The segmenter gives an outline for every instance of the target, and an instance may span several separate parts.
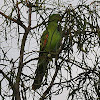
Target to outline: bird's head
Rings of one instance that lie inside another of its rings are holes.
[[[60,14],[53,14],[49,16],[49,20],[50,22],[53,21],[57,22],[61,20],[61,18]]]

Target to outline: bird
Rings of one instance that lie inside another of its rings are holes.
[[[40,88],[43,83],[42,80],[43,82],[43,77],[44,77],[48,69],[48,66],[47,68],[49,61],[50,63],[50,59],[55,58],[56,55],[60,47],[61,42],[62,38],[62,34],[61,34],[62,32],[61,25],[58,24],[58,23],[61,19],[61,18],[60,14],[53,14],[49,16],[48,24],[45,31],[43,33],[40,40],[40,48],[39,57],[37,65],[37,68],[35,72],[35,76],[34,81],[32,85],[32,89],[35,90]]]

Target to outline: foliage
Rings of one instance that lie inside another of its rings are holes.
[[[34,1],[22,0],[4,0],[2,5],[0,8],[0,25],[1,45],[0,50],[1,48],[0,77],[0,93],[2,100],[6,99],[17,100],[25,100],[36,99],[38,95],[38,100],[42,100],[46,99],[51,100],[53,95],[59,95],[67,90],[66,95],[68,100],[99,100],[100,98],[100,41],[100,24],[99,22],[100,18],[99,13],[95,4],[100,2],[93,2],[89,5],[85,2],[80,2],[77,6],[73,7],[73,5],[67,3],[60,0],[38,0]],[[44,78],[44,83],[39,90],[33,91],[32,89],[32,85],[34,78],[34,74],[37,64],[39,49],[39,44],[40,38],[48,23],[48,16],[54,13],[59,13],[62,18],[60,22],[62,29],[63,33],[62,34],[62,42],[57,56],[52,60],[48,66],[48,71]]]

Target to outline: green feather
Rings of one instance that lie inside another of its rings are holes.
[[[50,60],[49,60],[50,58],[48,57],[48,53],[49,55],[50,53],[53,58],[55,53],[56,54],[59,49],[62,38],[61,35],[61,26],[59,31],[58,22],[58,20],[59,22],[61,18],[59,14],[54,14],[50,16],[48,21],[48,25],[46,29],[43,33],[42,37],[41,38],[40,45],[41,43],[40,48],[40,50],[38,63],[37,68],[35,72],[35,76],[36,74],[34,81],[33,86],[32,84],[32,89],[35,90],[40,88],[42,84],[43,78],[46,73],[47,69],[47,66]],[[53,53],[53,55],[51,54]]]

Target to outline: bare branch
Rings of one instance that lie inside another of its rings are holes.
[[[3,76],[5,78],[8,80],[9,84],[13,90],[14,87],[12,86],[14,86],[12,82],[8,76],[1,70],[0,71],[0,72]]]
[[[0,14],[6,18],[16,23],[25,29],[26,29],[26,26],[21,22],[23,21],[19,21],[13,18],[8,16],[0,11]]]

